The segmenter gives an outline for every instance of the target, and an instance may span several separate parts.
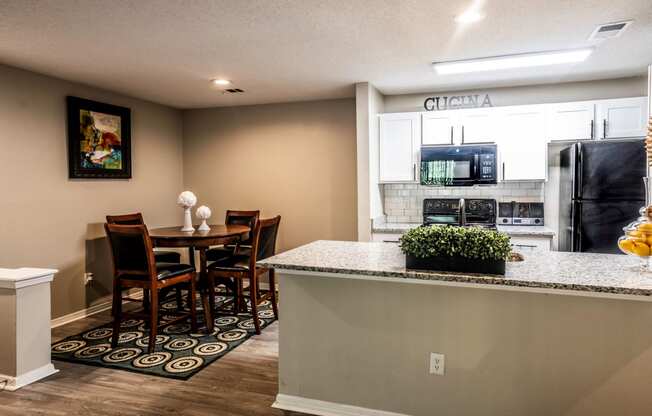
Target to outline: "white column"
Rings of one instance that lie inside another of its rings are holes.
[[[0,388],[12,391],[57,372],[51,362],[51,354],[50,350],[51,336],[50,284],[57,270],[32,268],[4,269],[0,268],[0,333],[3,337],[3,346],[0,350]]]

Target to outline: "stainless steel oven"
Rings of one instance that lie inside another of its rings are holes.
[[[467,186],[479,184],[497,184],[497,145],[463,145],[461,146],[422,146],[421,151],[421,165],[420,176],[422,185],[457,186]]]

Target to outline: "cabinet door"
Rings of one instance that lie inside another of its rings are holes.
[[[397,114],[385,114],[380,116],[380,134],[379,153],[380,157],[379,172],[379,182],[411,182],[417,180],[417,166],[419,154],[420,124],[420,117],[418,113],[401,113]]]
[[[502,180],[545,180],[547,171],[547,146],[544,131],[544,106],[527,106],[509,107],[504,109],[501,118],[501,134],[497,143],[500,156],[500,162]]]
[[[499,130],[497,128],[497,121],[498,109],[488,108],[483,109],[471,109],[459,110],[457,116],[457,123],[461,132],[461,144],[482,143],[492,143],[497,141],[497,134]]]
[[[426,145],[447,144],[454,144],[455,124],[455,113],[452,111],[436,111],[422,114],[422,144]]]
[[[648,116],[647,101],[646,97],[640,97],[636,98],[631,98],[597,101],[597,121],[599,124],[600,138],[606,139],[615,138],[623,138],[644,137],[647,133],[647,120]]]
[[[551,141],[568,140],[580,140],[593,139],[595,136],[595,104],[592,102],[577,102],[573,103],[551,104],[546,106],[546,116],[545,123],[546,139]]]

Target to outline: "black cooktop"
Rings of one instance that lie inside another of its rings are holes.
[[[439,198],[435,199],[424,199],[423,204],[423,225],[439,224],[460,225],[471,225],[495,228],[496,224],[496,201],[493,199],[464,199],[464,222],[460,217],[460,205],[463,199],[457,198]]]

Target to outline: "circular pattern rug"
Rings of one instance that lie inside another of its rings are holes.
[[[217,313],[214,317],[214,330],[209,334],[205,332],[192,333],[189,321],[174,324],[158,330],[155,353],[148,354],[149,330],[143,320],[133,319],[125,320],[122,324],[117,348],[111,348],[112,326],[111,322],[56,342],[51,347],[52,358],[56,360],[112,368],[165,377],[186,380],[211,363],[227,354],[255,334],[251,313],[241,313],[236,316]],[[275,320],[270,301],[265,301],[257,308],[262,329]],[[172,315],[166,315],[166,311],[176,310],[177,305],[173,298],[162,302],[160,313],[162,317],[161,322],[171,319]],[[220,295],[215,298],[217,309],[227,310],[231,307],[232,298]],[[204,325],[202,312],[198,311],[197,316],[199,328]],[[185,301],[183,307],[187,308]]]

